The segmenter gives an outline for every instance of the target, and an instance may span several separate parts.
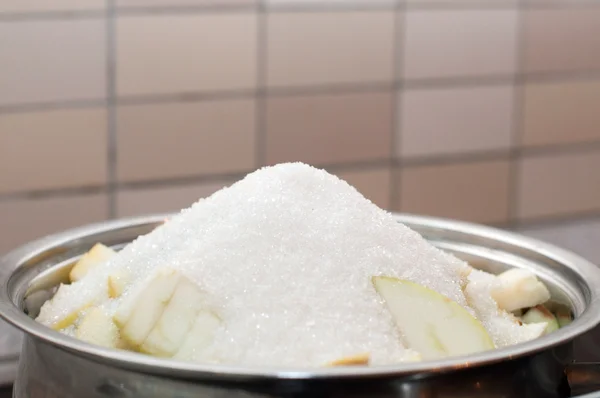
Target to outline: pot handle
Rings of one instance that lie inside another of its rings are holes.
[[[571,391],[571,396],[576,397],[580,395],[596,392],[600,392],[600,362],[575,362],[566,366],[565,372]]]

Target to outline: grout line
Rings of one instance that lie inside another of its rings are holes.
[[[241,179],[251,171],[245,170],[243,171],[226,173],[198,175],[175,177],[149,180],[117,182],[116,187],[120,190],[128,190],[162,188],[177,187],[224,181],[237,181]]]
[[[391,210],[400,210],[401,186],[401,171],[395,167],[397,145],[401,142],[401,124],[400,119],[402,115],[401,107],[402,103],[402,93],[404,86],[402,78],[404,67],[404,56],[406,29],[406,9],[407,5],[404,1],[396,0],[394,14],[394,32],[392,56],[393,58],[392,62],[395,81],[400,82],[394,88],[392,95],[392,135],[391,146],[390,183],[390,202],[389,206]]]
[[[387,90],[394,86],[394,81],[381,81],[379,82],[340,83],[335,83],[316,86],[294,87],[266,87],[266,94],[273,97],[280,97],[300,95],[323,94],[341,94],[355,92],[369,92]]]
[[[512,84],[513,90],[512,124],[511,128],[510,147],[509,181],[508,198],[508,219],[509,225],[514,224],[518,218],[519,199],[520,195],[519,188],[520,174],[519,176],[520,154],[520,147],[522,143],[524,108],[524,102],[523,93],[525,81],[520,74],[524,66],[525,42],[525,10],[521,6],[517,11],[516,29],[515,36],[516,43],[515,66],[515,76]]]
[[[476,163],[488,161],[506,160],[510,159],[510,152],[504,148],[499,150],[493,150],[467,153],[447,154],[440,154],[423,157],[413,157],[403,158],[395,160],[395,165],[400,168],[409,167],[438,166],[457,164],[463,164]]]
[[[163,6],[152,7],[150,6],[143,7],[125,6],[120,6],[116,7],[115,12],[120,16],[160,15],[168,14],[171,15],[177,15],[181,14],[185,15],[207,13],[256,13],[257,9],[257,5],[235,4],[211,4],[209,5],[185,5]]]
[[[510,85],[514,78],[514,74],[508,75],[484,76],[446,77],[424,78],[411,78],[398,81],[396,84],[402,85],[408,89],[453,88],[464,88],[499,85]]]
[[[87,195],[98,194],[107,192],[106,186],[96,185],[84,186],[64,188],[49,189],[19,192],[0,194],[0,202],[4,202],[24,200],[46,199],[58,197],[82,196]]]
[[[116,189],[117,161],[117,138],[118,128],[117,124],[116,83],[116,23],[115,0],[108,0],[107,3],[107,63],[106,67],[107,77],[107,96],[108,100],[107,109],[107,167],[108,179],[107,183],[108,201],[108,215],[111,220],[117,216]]]
[[[597,0],[579,0],[575,1],[553,0],[521,0],[521,7],[525,9],[557,9],[561,10],[570,9],[597,8],[600,4]]]
[[[267,80],[268,34],[268,16],[265,6],[262,1],[258,4],[257,17],[257,91],[255,95],[256,104],[255,107],[255,132],[256,136],[255,143],[255,161],[258,169],[266,164],[266,130],[267,104],[267,96],[266,92]]]
[[[519,75],[522,79],[526,79],[528,82],[541,83],[566,82],[573,82],[600,79],[600,69],[590,69],[588,70],[566,71],[553,71],[547,72],[543,71],[529,72],[523,72]]]
[[[288,13],[334,12],[345,12],[368,11],[390,11],[396,9],[397,0],[379,1],[374,0],[366,1],[362,1],[328,2],[327,1],[315,2],[298,1],[285,4],[266,4],[264,5],[268,13]],[[263,3],[269,3],[269,0],[262,0]]]
[[[531,157],[540,156],[557,155],[580,154],[600,151],[600,140],[593,141],[587,141],[568,144],[547,145],[541,146],[521,147],[519,149],[521,157]]]
[[[349,163],[343,163],[324,165],[317,165],[316,167],[325,169],[329,172],[337,173],[348,172],[362,172],[388,168],[390,164],[389,158],[381,158],[372,160]]]
[[[475,0],[455,1],[451,2],[443,1],[432,1],[428,2],[416,1],[412,2],[405,0],[406,4],[406,9],[409,11],[417,10],[415,11],[451,11],[458,10],[456,11],[483,10],[514,10],[518,5],[514,3],[510,3],[509,1],[479,1]]]
[[[67,109],[81,109],[99,107],[104,107],[108,104],[106,99],[82,99],[78,100],[71,100],[55,102],[39,103],[24,104],[4,105],[0,105],[0,114],[17,113],[58,110]]]
[[[414,11],[439,11],[494,10],[512,10],[519,7],[523,9],[556,9],[560,10],[594,8],[600,6],[598,0],[580,0],[576,2],[552,1],[531,1],[520,4],[484,2],[478,1],[460,3],[435,2],[429,3],[400,1],[399,4],[403,5],[405,10]],[[113,7],[115,15],[132,16],[159,15],[169,14],[174,15],[184,15],[206,13],[239,13],[243,12],[252,13],[256,12],[256,6],[240,4],[236,5],[217,4],[192,6],[188,5],[157,7]],[[262,6],[270,13],[291,13],[295,12],[304,13],[336,12],[377,11],[394,10],[395,6],[394,2],[366,2],[343,4],[315,4],[305,5],[299,4]],[[105,11],[98,9],[90,10],[43,11],[23,12],[8,12],[0,13],[0,22],[14,22],[44,20],[69,20],[78,19],[101,18],[105,17]]]
[[[416,1],[407,3],[407,9],[411,11],[413,10],[436,11],[449,11],[456,10],[461,11],[478,10],[503,10],[526,9],[570,9],[595,8],[600,5],[597,0],[580,0],[569,2],[562,0],[517,0],[513,3],[506,1],[489,1],[465,0],[452,2],[442,1],[434,1],[426,2]]]
[[[6,12],[4,13],[0,12],[0,22],[14,22],[37,21],[64,21],[82,19],[98,19],[106,17],[106,10],[98,8],[100,9],[84,10],[74,10],[52,11],[17,12]]]
[[[256,90],[252,89],[242,89],[238,90],[231,90],[215,92],[192,92],[165,94],[128,95],[116,98],[117,105],[141,105],[167,103],[194,102],[207,101],[215,101],[233,99],[239,99],[254,98],[256,94]]]
[[[410,167],[440,165],[448,164],[480,162],[488,160],[492,161],[495,160],[510,159],[513,154],[510,149],[498,149],[492,150],[473,152],[464,152],[453,154],[433,154],[426,156],[417,156],[400,159],[395,161],[396,167]],[[600,140],[569,144],[551,145],[519,148],[519,157],[554,156],[600,152]]]
[[[435,78],[431,79],[408,80],[392,82],[379,82],[349,83],[295,87],[263,87],[263,95],[270,97],[284,97],[288,96],[338,94],[383,91],[394,89],[464,88],[497,85],[513,85],[515,78],[514,74],[508,76]],[[113,98],[116,104],[122,105],[166,104],[184,102],[211,101],[234,99],[256,98],[258,90],[248,89],[206,92],[195,92],[164,94],[130,95]],[[0,114],[9,113],[31,112],[48,110],[102,107],[107,105],[107,100],[101,99],[82,99],[74,100],[25,104],[0,105]],[[562,72],[519,74],[518,78],[529,83],[562,83],[576,81],[583,81],[600,79],[600,70],[590,71]]]

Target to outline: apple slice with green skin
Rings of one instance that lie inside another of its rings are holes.
[[[560,328],[567,326],[572,323],[572,317],[570,311],[565,309],[560,309],[555,312],[555,315],[558,322]]]
[[[193,361],[196,355],[211,344],[217,331],[222,325],[222,320],[214,311],[208,310],[201,310],[197,315],[191,328],[186,335],[182,343],[173,358],[186,361]]]
[[[408,347],[419,352],[424,360],[429,360],[452,356],[466,355],[478,352],[494,349],[494,344],[488,333],[481,323],[460,305],[437,292],[412,282],[391,277],[377,276],[372,278],[375,289],[384,300]]]
[[[535,307],[528,310],[521,318],[524,324],[542,323],[546,323],[546,327],[544,331],[544,335],[550,333],[559,329],[559,324],[555,316],[545,307],[541,305]]]
[[[160,269],[149,278],[142,282],[142,285],[137,287],[136,291],[132,292],[127,296],[123,298],[113,318],[115,322],[120,329],[121,337],[130,345],[134,347],[138,347],[142,344],[158,321],[171,298],[181,277],[180,273],[174,270],[167,268]]]
[[[100,308],[94,307],[87,311],[81,320],[75,332],[76,337],[89,343],[110,348],[117,348],[119,341],[119,332],[111,317]]]
[[[91,248],[88,252],[83,255],[69,273],[69,278],[71,282],[75,282],[81,279],[93,268],[109,259],[117,253],[110,248],[99,243]]]
[[[537,279],[536,275],[532,272],[524,269],[514,268],[497,275],[497,283],[492,290],[491,293],[499,308],[509,312],[531,307],[542,304],[548,301],[551,296],[545,285]]]
[[[195,321],[197,315],[202,308],[205,302],[205,293],[193,282],[186,277],[182,276],[177,284],[173,295],[164,310],[160,318],[146,339],[140,347],[140,351],[154,356],[165,357],[171,357],[177,352],[185,336],[191,329]]]

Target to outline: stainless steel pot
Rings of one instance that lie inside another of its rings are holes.
[[[14,392],[15,398],[61,397],[72,398],[128,397],[132,398],[245,397],[523,397],[551,398],[567,396],[569,388],[565,370],[571,361],[573,339],[590,330],[600,323],[600,269],[580,257],[556,247],[511,233],[472,224],[399,214],[398,220],[420,233],[434,245],[470,262],[475,267],[496,273],[514,266],[531,269],[548,285],[554,299],[570,305],[576,318],[570,326],[531,342],[465,357],[381,367],[309,369],[264,369],[184,363],[93,346],[51,330],[34,321],[25,312],[36,312],[38,305],[25,302],[25,298],[47,290],[66,280],[68,271],[76,259],[98,242],[118,248],[160,225],[166,217],[161,215],[96,224],[54,235],[21,247],[0,260],[0,316],[24,332],[25,337]],[[597,369],[588,365],[570,370],[578,378]]]

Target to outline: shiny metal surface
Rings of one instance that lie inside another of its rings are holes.
[[[574,363],[567,366],[565,371],[572,395],[579,395],[594,392],[600,393],[600,364],[596,362],[582,362],[578,363]]]
[[[218,397],[294,397],[298,396],[349,397],[421,397],[480,396],[485,391],[488,397],[534,396],[539,397],[558,397],[565,381],[564,366],[570,362],[572,340],[600,323],[600,270],[582,258],[553,246],[514,234],[481,226],[444,220],[399,214],[398,219],[421,234],[433,244],[466,260],[478,268],[496,272],[512,267],[522,267],[534,270],[549,287],[554,299],[570,305],[577,319],[568,327],[528,343],[460,358],[383,367],[308,369],[277,369],[191,364],[93,346],[53,331],[35,322],[23,312],[25,295],[54,286],[64,280],[74,260],[98,242],[118,247],[151,230],[163,222],[165,215],[116,221],[88,226],[49,237],[22,247],[0,260],[0,316],[26,333],[15,390],[17,397],[38,397],[29,390],[44,386],[54,389],[59,397],[187,397],[195,396]],[[509,381],[516,377],[522,383]]]
[[[30,338],[25,341],[19,373],[14,392],[16,398],[191,398],[195,397],[210,398],[293,398],[297,397],[320,398],[463,398],[475,397],[498,398],[526,397],[545,398],[558,398],[566,396],[567,388],[562,377],[563,363],[568,360],[570,353],[568,346],[559,347],[533,356],[481,368],[463,370],[457,378],[455,373],[438,374],[434,377],[391,377],[387,375],[379,377],[300,379],[265,379],[248,382],[230,380],[200,379],[180,379],[147,374],[121,369],[102,363],[97,363],[75,354],[61,350],[51,345]]]

